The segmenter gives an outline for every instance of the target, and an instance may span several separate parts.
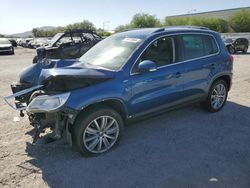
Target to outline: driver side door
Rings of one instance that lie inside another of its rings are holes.
[[[132,71],[131,77],[132,87],[132,97],[130,103],[130,107],[132,114],[136,114],[136,116],[142,115],[168,107],[178,104],[181,101],[183,89],[183,67],[182,63],[178,63],[178,57],[177,38],[173,36],[169,37],[163,37],[152,42],[141,55],[138,61],[135,65]],[[137,67],[139,63],[144,60],[149,60],[154,62],[157,67],[157,71],[147,72],[140,72]]]

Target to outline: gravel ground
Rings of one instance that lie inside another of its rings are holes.
[[[26,117],[17,122],[12,119],[18,117],[18,113],[9,108],[1,98],[0,103],[0,187],[85,187],[89,188],[96,187],[123,187],[129,188],[152,187],[201,188],[206,187],[217,188],[250,188],[250,182],[250,64],[250,54],[245,55],[239,54],[235,56],[233,86],[229,94],[228,102],[222,111],[212,114],[205,112],[197,105],[187,107],[128,125],[119,146],[110,152],[95,158],[83,158],[71,149],[63,140],[45,145],[31,145],[31,136],[32,130]],[[9,84],[17,79],[21,69],[30,64],[35,51],[18,47],[14,56],[0,55],[0,97],[10,94]]]

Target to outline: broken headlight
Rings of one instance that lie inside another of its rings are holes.
[[[34,113],[50,112],[58,110],[60,107],[64,105],[68,98],[70,94],[70,92],[68,92],[66,93],[54,95],[45,95],[39,96],[32,100],[32,101],[28,106],[26,110],[29,112]]]

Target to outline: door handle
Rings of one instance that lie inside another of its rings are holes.
[[[181,77],[181,73],[179,72],[175,73],[171,76],[174,78],[180,78]]]
[[[204,65],[203,66],[204,68],[208,68],[213,69],[216,67],[215,63],[210,63],[212,64]]]

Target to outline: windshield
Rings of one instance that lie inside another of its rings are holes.
[[[230,39],[225,39],[224,42],[227,43],[231,43],[235,40],[228,38]]]
[[[1,39],[0,40],[0,44],[11,44],[9,40],[3,38]]]
[[[52,40],[48,43],[53,44],[64,34],[62,33],[58,33],[51,39]]]
[[[143,40],[139,38],[133,38],[127,37],[124,35],[118,34],[107,38],[102,41],[98,43],[80,58],[81,63],[86,63],[92,65],[98,66],[109,69],[113,70],[117,70],[121,68],[121,66],[125,63],[137,46],[142,43]]]

